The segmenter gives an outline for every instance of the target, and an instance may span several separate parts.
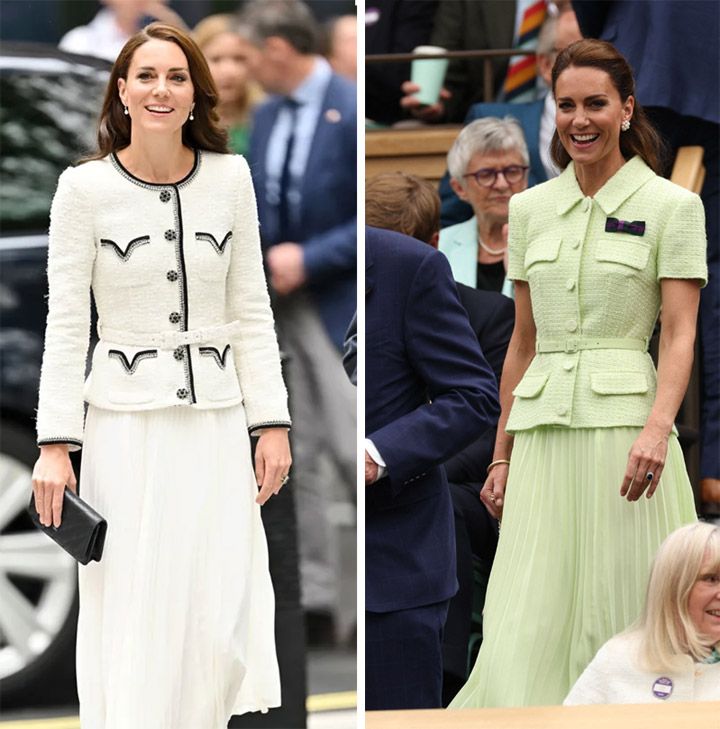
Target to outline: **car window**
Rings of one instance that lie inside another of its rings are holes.
[[[95,148],[96,125],[108,76],[106,72],[95,71],[91,73],[68,70],[54,71],[33,69],[3,68],[0,73],[0,174],[2,181],[0,188],[0,232],[7,233],[47,231],[50,205],[60,173],[69,165]]]

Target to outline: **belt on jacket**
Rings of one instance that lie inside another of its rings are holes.
[[[187,331],[141,332],[133,332],[105,327],[98,323],[97,332],[100,339],[114,343],[130,346],[154,346],[160,349],[170,350],[180,346],[204,343],[219,339],[226,339],[231,338],[239,332],[240,322],[236,320],[229,323]]]
[[[607,349],[614,349],[646,351],[648,346],[648,339],[620,338],[569,337],[571,338],[557,340],[543,339],[536,341],[536,353],[554,353],[559,352],[572,353],[584,350]]]

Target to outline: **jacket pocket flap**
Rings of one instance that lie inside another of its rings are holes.
[[[624,239],[599,239],[595,258],[599,261],[618,263],[640,270],[645,268],[648,261],[650,250],[650,245],[641,242]]]
[[[637,372],[608,372],[604,373],[591,373],[591,388],[594,393],[604,395],[621,394],[642,394],[648,392],[648,384],[646,374]]]
[[[553,261],[557,259],[561,242],[559,237],[549,238],[541,239],[532,243],[527,249],[524,261],[526,268],[537,262],[544,261]]]
[[[548,374],[534,374],[532,375],[525,375],[515,388],[512,393],[515,396],[523,398],[533,398],[538,396],[544,387],[548,378]]]

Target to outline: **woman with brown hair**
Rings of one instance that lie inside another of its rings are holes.
[[[217,126],[216,91],[202,53],[186,33],[170,26],[154,23],[128,40],[113,68],[100,118],[97,154],[61,175],[51,211],[48,272],[49,307],[37,418],[39,457],[32,477],[39,517],[45,525],[61,523],[64,488],[77,488],[68,452],[84,447],[81,476],[83,498],[109,521],[103,559],[81,569],[77,667],[82,726],[91,729],[172,729],[225,726],[231,714],[267,709],[281,703],[274,643],[274,601],[259,507],[285,483],[290,463],[287,403],[261,259],[254,194],[246,161],[227,153],[227,134]],[[83,384],[88,343],[91,288],[98,311],[98,340],[87,379]],[[253,468],[249,434],[259,435]],[[83,426],[83,398],[90,406]]]
[[[600,647],[608,638],[626,628],[640,613],[651,560],[665,536],[678,527],[696,520],[693,496],[673,422],[687,387],[692,362],[699,291],[707,277],[703,207],[698,197],[656,175],[659,140],[637,101],[630,66],[611,44],[582,39],[559,53],[551,75],[557,126],[551,147],[554,160],[564,171],[557,178],[511,197],[509,223],[509,278],[515,281],[516,319],[501,378],[501,414],[493,459],[480,497],[492,515],[503,520],[484,611],[484,641],[470,679],[452,702],[451,707],[559,704]],[[657,374],[646,348],[661,306],[663,311]]]

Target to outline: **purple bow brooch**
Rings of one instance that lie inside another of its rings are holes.
[[[643,236],[645,231],[645,221],[625,221],[610,217],[606,219],[605,232],[613,232],[626,233],[637,236]]]

